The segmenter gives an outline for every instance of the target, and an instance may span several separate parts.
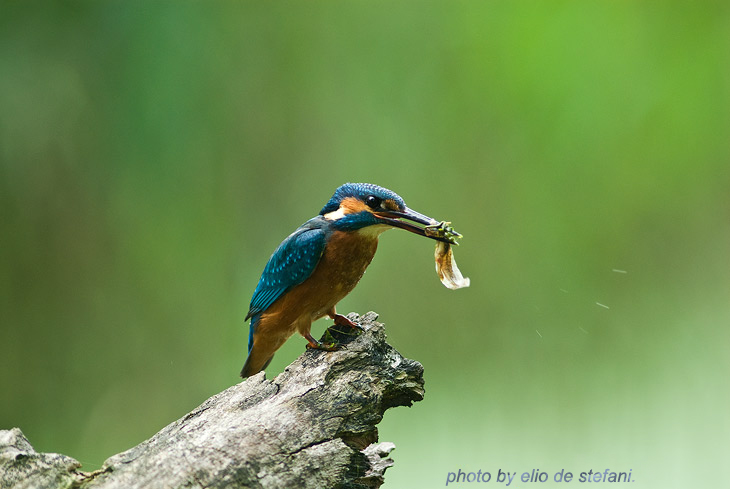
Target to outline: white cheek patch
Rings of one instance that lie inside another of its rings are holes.
[[[343,217],[347,214],[345,207],[341,207],[334,211],[331,212],[323,215],[324,218],[332,221],[337,220]]]

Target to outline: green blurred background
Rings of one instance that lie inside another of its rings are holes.
[[[433,271],[433,243],[397,230],[383,235],[379,253],[358,288],[339,305],[340,312],[377,310],[394,346],[425,365],[426,400],[385,414],[380,437],[398,444],[385,487],[442,487],[450,471],[632,470],[636,487],[717,487],[730,453],[728,325],[730,317],[730,8],[721,2],[639,4],[623,2],[278,3],[265,5],[200,2],[151,6],[142,2],[68,3],[39,7],[3,2],[0,23],[0,428],[20,427],[38,450],[67,453],[94,470],[109,456],[137,444],[217,392],[237,382],[248,334],[243,318],[263,265],[280,240],[320,209],[337,186],[347,181],[375,182],[396,191],[416,210],[452,222],[465,236],[455,255],[472,288],[449,292]],[[278,353],[267,374],[276,375],[304,349],[304,340],[293,337]]]

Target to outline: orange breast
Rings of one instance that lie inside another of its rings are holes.
[[[337,232],[332,235],[327,245],[323,256],[311,278],[307,288],[319,299],[314,301],[320,305],[319,310],[313,311],[317,318],[322,316],[333,306],[348,294],[357,284],[372,260],[377,249],[378,240],[376,236],[364,236],[356,232],[351,233]]]
[[[366,235],[355,232],[334,232],[328,241],[321,259],[312,275],[301,284],[295,287],[274,303],[261,317],[276,323],[280,329],[286,330],[289,335],[296,330],[295,323],[309,320],[310,322],[324,316],[356,286],[373,258],[377,248],[378,241],[377,236]]]

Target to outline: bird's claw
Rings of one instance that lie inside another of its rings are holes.
[[[306,340],[307,338],[308,343],[306,346],[307,349],[311,349],[329,351],[335,351],[338,349],[338,345],[333,341],[318,341],[309,334],[305,335]]]
[[[340,348],[335,343],[315,342],[313,345],[311,342],[306,345],[307,350],[308,349],[321,350],[331,352],[336,351]]]

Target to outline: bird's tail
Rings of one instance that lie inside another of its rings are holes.
[[[256,348],[254,344],[254,335],[261,315],[256,315],[251,318],[248,351],[248,355],[240,374],[241,378],[246,378],[259,372],[267,367],[273,358],[273,354],[260,348]]]
[[[240,375],[242,378],[246,378],[255,374],[265,369],[269,364],[273,358],[273,354],[269,355],[268,358],[258,353],[256,349],[252,349],[249,353],[244,365],[241,371]]]

